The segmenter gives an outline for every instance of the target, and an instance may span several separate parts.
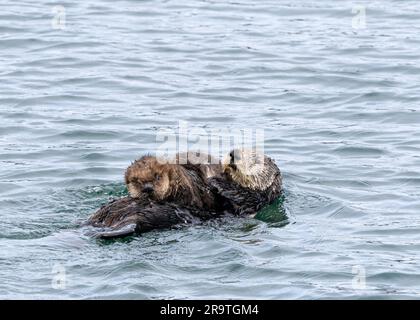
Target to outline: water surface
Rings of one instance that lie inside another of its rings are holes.
[[[267,1],[98,1],[60,1],[65,11],[65,25],[56,25],[56,1],[1,1],[0,11],[0,298],[114,299],[191,298],[285,299],[364,298],[418,298],[420,290],[420,147],[419,114],[420,4],[416,1]],[[162,128],[176,128],[180,120],[205,129],[265,129],[265,151],[276,160],[284,175],[284,202],[268,208],[262,219],[230,218],[192,227],[150,233],[120,241],[100,242],[85,236],[76,226],[106,201],[126,194],[122,178],[125,167],[135,158],[156,148],[156,131]],[[366,10],[366,28],[354,21],[362,5]],[[282,221],[274,222],[267,218],[283,213]],[[55,280],[62,270],[66,276],[61,284]]]

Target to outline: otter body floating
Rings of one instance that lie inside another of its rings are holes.
[[[151,201],[145,198],[140,199],[129,197],[123,197],[105,205],[89,218],[86,224],[96,228],[91,234],[95,237],[104,239],[117,238],[123,237],[135,234],[139,234],[156,229],[163,229],[182,224],[191,224],[217,217],[221,214],[215,211],[205,211],[193,206],[182,206],[172,203],[160,203]]]
[[[142,233],[155,229],[169,228],[175,225],[192,223],[215,218],[228,213],[236,215],[252,215],[266,205],[271,203],[280,196],[282,188],[282,181],[280,171],[272,159],[266,156],[249,151],[249,150],[232,150],[222,164],[195,164],[189,161],[182,164],[160,164],[155,157],[147,156],[143,157],[133,163],[126,171],[125,179],[130,196],[115,200],[99,209],[94,215],[89,218],[87,224],[97,228],[96,237],[103,238],[113,238]]]

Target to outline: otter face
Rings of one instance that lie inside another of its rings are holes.
[[[169,164],[160,164],[155,157],[149,156],[144,156],[128,167],[125,174],[125,180],[127,188],[131,197],[135,198],[139,198],[143,196],[146,196],[156,200],[163,200],[171,194],[171,188],[170,179],[171,169]]]
[[[265,190],[273,181],[276,177],[277,171],[272,169],[271,166],[267,166],[267,158],[262,154],[250,149],[233,149],[224,160],[223,163],[224,172],[230,179],[243,187],[258,190]]]

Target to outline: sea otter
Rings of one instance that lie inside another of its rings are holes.
[[[140,233],[159,228],[166,228],[181,223],[206,220],[228,213],[237,215],[254,214],[264,206],[274,201],[281,194],[281,177],[279,169],[269,157],[247,150],[236,149],[230,152],[222,164],[196,164],[189,161],[182,164],[160,163],[155,157],[145,156],[134,162],[126,171],[125,178],[130,196],[116,200],[98,210],[88,221],[89,225],[102,228],[96,233],[96,237],[107,238],[119,237],[135,233]]]
[[[211,192],[209,185],[205,182],[204,169],[200,164],[195,165],[185,160],[185,165],[179,165],[179,159],[184,154],[177,154],[175,163],[159,161],[159,159],[151,155],[144,156],[137,160],[128,167],[125,173],[125,181],[130,197],[137,198],[147,195],[151,200],[177,203],[204,209],[215,209],[218,205],[217,198],[215,194]]]
[[[220,196],[224,201],[225,209],[237,215],[248,214],[254,214],[266,205],[271,203],[280,196],[282,189],[282,179],[280,170],[273,160],[267,156],[250,149],[235,149],[230,152],[223,162],[223,175],[215,175],[207,180],[208,185],[212,187],[214,192]]]

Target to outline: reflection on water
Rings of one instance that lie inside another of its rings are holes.
[[[253,218],[269,223],[271,227],[278,226],[286,226],[289,222],[285,209],[283,205],[284,199],[284,194],[279,199],[272,204],[261,209]]]

